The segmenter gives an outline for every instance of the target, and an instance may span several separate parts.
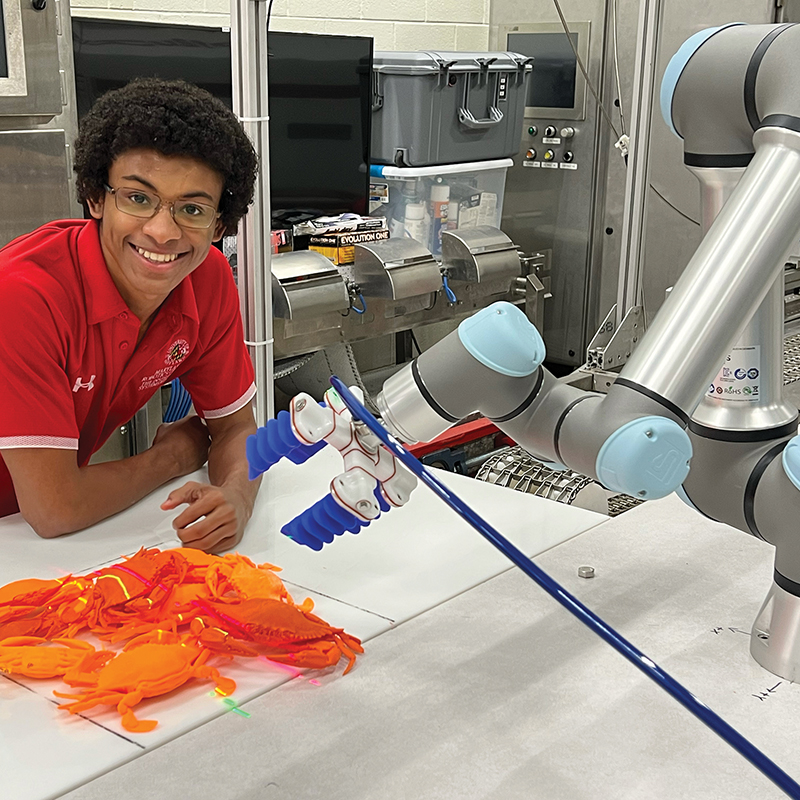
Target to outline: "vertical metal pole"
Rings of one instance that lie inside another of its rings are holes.
[[[626,188],[617,299],[617,327],[630,309],[641,304],[642,280],[646,223],[646,205],[649,183],[649,155],[653,101],[655,94],[657,52],[662,13],[662,0],[641,0],[637,37],[638,44],[635,67],[630,135],[631,145],[627,161]]]
[[[271,224],[269,178],[267,25],[268,3],[264,0],[231,0],[231,32],[233,107],[258,155],[260,168],[252,207],[240,224],[237,249],[239,295],[246,339],[254,366],[257,389],[255,400],[255,415],[257,424],[262,427],[274,414],[273,369],[273,338],[271,284]]]

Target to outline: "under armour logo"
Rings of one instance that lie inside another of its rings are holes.
[[[83,382],[80,377],[77,378],[74,385],[72,389],[73,392],[76,393],[81,389],[93,390],[94,386],[94,380],[97,376],[93,374],[87,382]]]

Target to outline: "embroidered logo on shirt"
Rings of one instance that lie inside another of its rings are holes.
[[[189,354],[189,343],[184,339],[176,339],[169,347],[163,363],[170,365],[177,365]]]
[[[152,375],[142,378],[139,388],[140,392],[150,389],[156,388],[166,383],[169,377],[190,352],[190,344],[184,339],[177,339],[168,346],[164,360],[165,366],[155,371]]]
[[[90,391],[94,388],[94,381],[97,375],[93,374],[88,381],[84,383],[80,377],[77,378],[74,385],[72,389],[73,392],[76,393],[81,389],[86,389]]]

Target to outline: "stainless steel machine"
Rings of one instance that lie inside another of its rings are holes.
[[[78,131],[69,4],[64,0],[0,0],[0,188],[0,245],[51,220],[83,216],[83,209],[77,201],[70,149]],[[161,420],[161,398],[157,397],[114,435],[95,456],[94,460],[116,460],[148,448]]]
[[[529,92],[533,94],[521,132],[522,148],[508,174],[502,228],[523,250],[552,250],[552,300],[547,303],[543,333],[550,361],[572,367],[583,364],[590,341],[617,300],[622,244],[627,166],[615,144],[628,131],[634,108],[642,105],[642,95],[634,96],[634,66],[639,46],[637,27],[641,3],[637,0],[558,0],[494,0],[491,6],[491,48],[512,50],[535,57]],[[643,310],[643,325],[651,320],[700,242],[699,192],[691,176],[682,169],[682,153],[655,108],[647,157],[648,179],[645,184],[641,296],[636,299]],[[694,31],[733,20],[754,23],[778,22],[787,4],[766,0],[732,0],[723,4],[699,4],[680,0],[661,4],[660,26],[654,47],[655,73],[659,80],[673,51]],[[571,30],[574,49],[569,46],[563,24]]]
[[[424,324],[459,320],[500,299],[521,305],[532,320],[540,320],[546,289],[548,258],[547,253],[522,254],[509,238],[495,227],[480,227],[442,232],[442,264],[421,244],[412,239],[392,239],[355,246],[355,264],[338,267],[317,251],[299,251],[272,256],[272,288],[276,360],[344,342],[362,342]],[[447,275],[447,291],[442,280]]]
[[[0,147],[0,166],[3,190],[0,194],[0,245],[52,219],[82,215],[74,196],[69,144],[77,131],[72,70],[72,52],[68,3],[53,0],[3,0],[0,4]]]

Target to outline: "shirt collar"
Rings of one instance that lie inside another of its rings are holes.
[[[96,324],[130,310],[118,290],[112,279],[105,261],[99,237],[99,223],[91,218],[80,233],[77,242],[78,265],[83,277],[88,323]],[[162,306],[163,309],[183,314],[189,317],[199,324],[199,315],[193,283],[195,270],[173,290]]]
[[[80,233],[77,240],[78,267],[82,275],[86,300],[87,316],[89,324],[95,324],[118,315],[129,310],[113,281],[106,265],[99,238],[99,226],[96,220],[90,219]]]

